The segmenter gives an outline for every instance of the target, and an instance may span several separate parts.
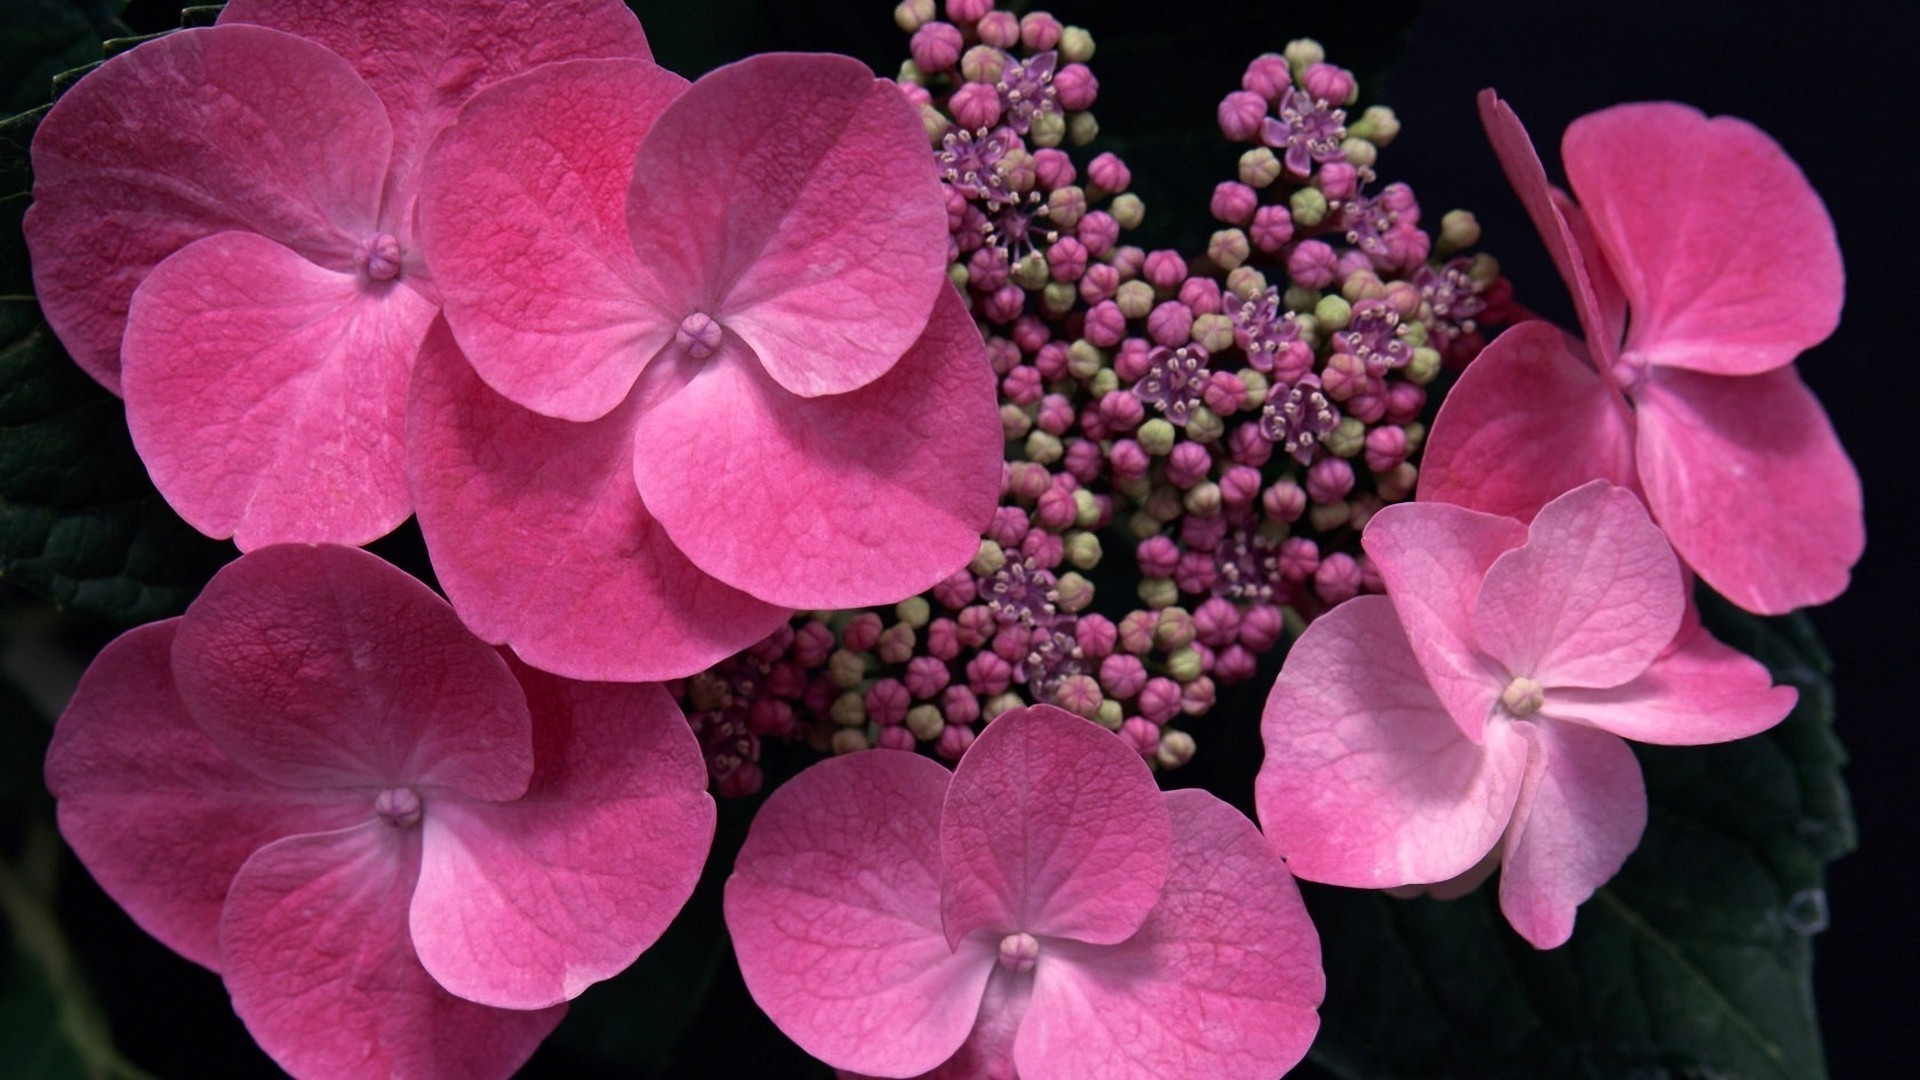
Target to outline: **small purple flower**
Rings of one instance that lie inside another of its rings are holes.
[[[1216,572],[1211,590],[1215,596],[1243,602],[1266,604],[1284,602],[1287,598],[1287,584],[1282,572],[1279,543],[1257,531],[1235,530],[1229,533],[1214,553]]]
[[[1014,134],[1002,127],[991,132],[982,131],[977,133],[957,128],[943,136],[940,149],[935,154],[941,178],[948,186],[969,197],[983,199],[992,206],[1015,201],[1019,197],[1007,184],[999,163],[1016,142]]]
[[[1278,288],[1270,287],[1251,300],[1225,304],[1226,312],[1234,327],[1236,343],[1248,356],[1250,366],[1261,372],[1272,372],[1278,351],[1299,340],[1299,327],[1292,312],[1282,309]]]
[[[1007,123],[1016,133],[1025,134],[1029,129],[1033,118],[1043,113],[1060,111],[1052,80],[1057,61],[1056,51],[1048,50],[1020,61],[1008,60],[995,86],[1003,101]]]
[[[1304,177],[1311,172],[1312,164],[1346,160],[1341,144],[1346,135],[1344,110],[1314,98],[1304,90],[1293,89],[1280,100],[1278,118],[1268,117],[1263,124],[1263,142],[1277,150],[1284,150],[1283,158],[1286,169],[1295,176]]]
[[[1283,446],[1294,459],[1302,464],[1309,463],[1319,442],[1339,424],[1340,412],[1325,398],[1316,382],[1310,377],[1292,385],[1276,385],[1270,391],[1259,422],[1260,432],[1274,443]]]
[[[1194,409],[1201,404],[1209,372],[1207,351],[1196,343],[1176,349],[1155,347],[1148,356],[1148,371],[1133,387],[1134,394],[1144,403],[1154,405],[1174,424],[1184,426],[1190,418]]]
[[[1351,354],[1361,361],[1370,376],[1382,376],[1389,370],[1401,368],[1412,361],[1413,347],[1397,335],[1401,317],[1391,304],[1380,300],[1364,300],[1354,306],[1347,329],[1336,333],[1334,337],[1336,351]]]

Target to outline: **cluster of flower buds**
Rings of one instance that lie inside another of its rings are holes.
[[[1175,722],[1208,711],[1218,687],[1249,679],[1289,627],[1380,584],[1357,540],[1377,509],[1412,495],[1432,379],[1480,348],[1479,324],[1499,316],[1506,292],[1493,259],[1456,254],[1478,239],[1471,214],[1446,214],[1437,239],[1422,231],[1419,206],[1404,183],[1372,191],[1375,156],[1398,128],[1391,111],[1374,106],[1349,123],[1357,85],[1309,39],[1256,59],[1218,111],[1227,138],[1254,144],[1210,205],[1223,226],[1198,256],[1122,243],[1144,214],[1123,161],[1104,152],[1079,167],[1061,143],[1083,146],[1095,136],[1091,36],[1037,11],[1017,18],[984,0],[946,0],[944,21],[934,19],[934,0],[903,0],[894,13],[912,41],[900,85],[921,108],[949,198],[952,275],[982,328],[1000,385],[1007,454],[1002,501],[973,562],[930,591],[885,610],[807,613],[752,649],[676,687],[723,794],[748,794],[760,787],[759,740],[801,740],[823,752],[926,746],[956,761],[985,721],[1024,704],[1051,703],[1110,727],[1158,768],[1179,767],[1196,744]]]

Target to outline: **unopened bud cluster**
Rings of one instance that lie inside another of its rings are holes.
[[[1350,116],[1359,88],[1309,40],[1257,58],[1217,111],[1223,133],[1251,146],[1210,204],[1222,226],[1202,252],[1146,251],[1122,241],[1144,214],[1124,163],[1108,152],[1081,163],[1063,147],[1092,138],[1092,37],[1039,11],[1016,17],[984,0],[948,0],[938,20],[932,0],[904,0],[894,14],[912,41],[900,84],[921,109],[949,199],[951,273],[988,341],[1008,444],[1001,504],[972,563],[928,592],[887,609],[806,613],[752,649],[674,687],[702,740],[718,790],[743,795],[759,788],[759,739],[802,740],[821,752],[923,747],[957,761],[983,723],[1019,705],[1051,702],[1110,728],[1159,768],[1185,764],[1196,748],[1177,721],[1211,709],[1217,688],[1248,679],[1294,625],[1381,584],[1357,542],[1367,520],[1383,505],[1412,497],[1433,378],[1479,351],[1481,323],[1498,318],[1507,292],[1491,257],[1458,254],[1479,239],[1470,214],[1451,212],[1432,237],[1406,184],[1375,188],[1377,155],[1398,130],[1392,112],[1378,107]]]

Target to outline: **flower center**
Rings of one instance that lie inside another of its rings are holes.
[[[422,802],[418,794],[411,788],[397,787],[383,790],[374,798],[375,813],[388,824],[396,828],[410,827],[418,823],[422,814]]]
[[[1610,377],[1618,387],[1631,398],[1642,390],[1647,382],[1649,363],[1646,356],[1636,351],[1630,351],[1621,353]]]
[[[1542,686],[1534,680],[1523,677],[1516,677],[1510,683],[1501,696],[1501,704],[1513,717],[1526,717],[1538,711],[1544,705],[1544,692]]]
[[[1004,936],[999,946],[998,957],[1000,966],[1012,974],[1024,974],[1032,971],[1036,963],[1040,948],[1037,940],[1031,935],[1022,932]]]
[[[721,326],[705,313],[696,311],[683,319],[676,330],[675,343],[693,360],[703,360],[712,354],[721,344],[723,333]]]
[[[360,245],[359,255],[363,269],[369,279],[373,281],[388,281],[398,276],[402,269],[401,250],[398,240],[390,233],[381,232],[364,239]]]

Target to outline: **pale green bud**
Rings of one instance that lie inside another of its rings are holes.
[[[1124,721],[1124,708],[1120,702],[1109,698],[1104,698],[1096,711],[1093,719],[1107,729],[1117,731],[1122,725]]]
[[[1136,435],[1137,440],[1150,456],[1162,457],[1170,453],[1177,436],[1177,431],[1171,423],[1163,418],[1155,417],[1146,421],[1140,425]]]
[[[1059,576],[1056,583],[1055,590],[1057,597],[1054,602],[1063,611],[1070,613],[1077,613],[1085,609],[1094,599],[1095,587],[1089,580],[1076,572],[1070,571]]]
[[[1155,298],[1152,286],[1144,280],[1134,279],[1122,283],[1116,291],[1113,299],[1124,316],[1129,319],[1144,319],[1153,307]]]
[[[1316,188],[1307,187],[1297,190],[1289,198],[1289,211],[1294,222],[1301,227],[1310,228],[1320,225],[1325,218],[1329,210],[1328,202],[1324,194]]]
[[[1088,389],[1093,399],[1097,400],[1109,393],[1116,392],[1119,386],[1118,374],[1110,367],[1102,366],[1099,370],[1095,371],[1088,383]],[[1072,370],[1072,359],[1070,354],[1069,366]]]
[[[1010,278],[1022,288],[1031,290],[1040,288],[1050,280],[1050,270],[1043,255],[1037,251],[1030,252],[1016,263],[1010,270]]]
[[[1337,295],[1329,295],[1321,298],[1315,307],[1314,314],[1320,325],[1331,330],[1340,330],[1347,326],[1351,317],[1351,306],[1345,298]]]
[[[1239,157],[1238,173],[1239,181],[1257,189],[1264,189],[1280,178],[1283,168],[1281,160],[1267,147],[1259,147],[1245,152]]]
[[[930,103],[924,103],[918,106],[918,114],[929,143],[935,147],[941,146],[944,137],[951,125],[946,117]]]
[[[1161,767],[1168,769],[1178,768],[1190,762],[1197,748],[1193,737],[1187,732],[1175,729],[1163,730],[1155,760]]]
[[[1067,139],[1073,146],[1082,147],[1092,144],[1098,137],[1100,129],[1097,120],[1090,111],[1083,111],[1072,114],[1067,121]]]
[[[1423,446],[1427,430],[1423,422],[1415,421],[1403,426],[1403,429],[1406,433],[1409,455],[1417,454]]]
[[[1364,139],[1381,148],[1388,146],[1400,132],[1400,123],[1392,109],[1382,105],[1375,105],[1367,108],[1358,119],[1348,125],[1349,133]]]
[[[1170,522],[1178,518],[1183,512],[1182,494],[1177,488],[1167,484],[1157,484],[1150,492],[1143,506],[1146,512],[1162,523]]]
[[[1203,674],[1201,657],[1195,648],[1188,646],[1177,650],[1168,657],[1167,668],[1169,676],[1183,684],[1191,682]]]
[[[1169,578],[1145,578],[1138,584],[1137,593],[1140,600],[1150,609],[1156,610],[1166,608],[1177,602],[1179,595],[1178,586]]]
[[[1478,243],[1481,237],[1481,229],[1474,214],[1468,210],[1454,209],[1442,216],[1440,233],[1436,243],[1436,255],[1443,257]]]
[[[1004,436],[1008,441],[1024,437],[1032,427],[1032,417],[1020,406],[1009,402],[999,406]]]
[[[1221,494],[1218,484],[1209,480],[1195,485],[1186,492],[1182,503],[1189,513],[1199,517],[1212,517],[1218,515],[1222,505]]]
[[[1441,353],[1431,348],[1422,346],[1415,349],[1413,356],[1405,370],[1406,377],[1412,382],[1418,385],[1425,385],[1431,382],[1439,373],[1442,367]]]
[[[1138,227],[1144,219],[1145,208],[1141,199],[1130,191],[1115,197],[1108,206],[1108,211],[1124,229],[1133,229]]]
[[[850,689],[859,685],[866,675],[867,658],[866,654],[843,648],[835,650],[830,656],[828,662],[828,673],[834,684],[843,689]]]
[[[1192,407],[1185,429],[1186,436],[1193,441],[1205,444],[1212,444],[1224,435],[1225,425],[1219,416],[1202,404]]]
[[[1077,291],[1074,285],[1068,282],[1050,281],[1045,286],[1041,295],[1041,307],[1049,314],[1056,317],[1063,316],[1072,310],[1078,299]]]
[[[832,704],[829,711],[832,722],[841,727],[859,727],[866,723],[867,715],[862,694],[858,690],[848,689],[837,697]]]
[[[1053,225],[1064,230],[1070,230],[1079,222],[1086,209],[1087,199],[1085,192],[1078,186],[1069,185],[1055,190],[1049,194],[1047,204],[1047,220]]]
[[[1069,532],[1064,545],[1065,560],[1071,565],[1083,570],[1092,570],[1097,566],[1104,554],[1097,534],[1086,531]]]
[[[1128,530],[1138,541],[1160,534],[1162,522],[1142,508],[1134,512],[1128,519]],[[1138,499],[1140,495],[1130,494],[1126,497]]]
[[[925,703],[911,707],[906,715],[904,724],[911,731],[915,738],[921,741],[931,741],[937,738],[944,729],[944,719],[938,707],[930,703]]]
[[[1306,320],[1310,320],[1314,309],[1320,298],[1320,292],[1295,285],[1289,285],[1282,294],[1282,302],[1287,309]],[[1302,333],[1304,338],[1305,331],[1303,326]]]
[[[1357,168],[1371,168],[1377,161],[1378,149],[1373,143],[1365,139],[1350,136],[1342,141],[1341,147],[1346,156],[1346,160]]]
[[[1106,358],[1103,352],[1096,346],[1084,339],[1078,339],[1068,346],[1068,372],[1076,379],[1084,380],[1093,378],[1106,364]],[[1073,286],[1067,286],[1069,293],[1073,293]]]
[[[911,34],[935,18],[935,0],[902,0],[896,6],[893,13],[896,24],[903,32]]]
[[[963,263],[956,262],[949,264],[947,271],[947,275],[956,289],[965,290],[971,275]]]
[[[988,720],[996,719],[1001,715],[1014,709],[1023,707],[1027,704],[1018,694],[1008,691],[991,697],[982,703],[981,719]]]
[[[1270,384],[1266,375],[1252,368],[1242,368],[1236,374],[1246,388],[1250,408],[1257,408],[1264,403],[1270,390]]]
[[[1471,280],[1482,287],[1490,286],[1500,278],[1500,264],[1492,254],[1483,251],[1473,256],[1469,264],[1468,273]]]
[[[908,59],[901,64],[896,81],[905,85],[925,86],[926,77],[913,60]]]
[[[987,577],[995,573],[1005,565],[1006,555],[998,543],[990,539],[983,538],[976,554],[969,564],[969,571],[976,577]]]
[[[1361,270],[1349,276],[1341,285],[1340,295],[1351,303],[1357,303],[1363,300],[1380,298],[1386,296],[1386,286],[1372,270]]]
[[[1268,284],[1265,275],[1254,267],[1243,266],[1235,269],[1227,275],[1226,286],[1228,291],[1243,300],[1250,300],[1264,292]]]
[[[1326,437],[1323,444],[1330,454],[1343,458],[1352,458],[1363,451],[1366,431],[1366,425],[1355,417],[1345,416],[1340,422]]]
[[[1027,138],[1032,145],[1044,148],[1056,148],[1065,140],[1067,125],[1065,117],[1057,112],[1049,111],[1036,114],[1031,121]]]
[[[1398,333],[1400,339],[1417,348],[1427,344],[1429,337],[1427,324],[1417,320],[1402,323]]]
[[[1389,503],[1403,501],[1412,494],[1417,480],[1417,468],[1410,462],[1403,461],[1385,474],[1376,475],[1376,490],[1381,499]]]
[[[1210,237],[1207,252],[1210,259],[1218,266],[1225,270],[1237,268],[1247,260],[1251,251],[1251,245],[1245,233],[1237,227],[1215,231]]]
[[[1065,449],[1060,439],[1049,432],[1035,428],[1027,434],[1024,446],[1025,455],[1028,460],[1044,465],[1052,464],[1060,459]]]
[[[1090,528],[1099,520],[1100,509],[1093,493],[1085,488],[1076,488],[1073,493],[1076,511],[1076,519],[1075,524],[1082,528]]]
[[[908,598],[895,605],[895,614],[899,621],[917,630],[923,628],[928,624],[931,614],[931,605],[925,597],[917,595]]]
[[[831,750],[836,755],[845,755],[871,749],[871,744],[863,728],[855,727],[841,727],[833,731],[830,743]]]
[[[1086,63],[1095,53],[1095,44],[1092,35],[1081,27],[1068,25],[1064,27],[1056,47],[1060,60],[1064,63]]]
[[[1213,353],[1220,352],[1233,346],[1235,342],[1234,327],[1230,317],[1221,313],[1200,314],[1195,318],[1190,335],[1191,339]]]
[[[1324,62],[1326,53],[1320,43],[1310,38],[1301,38],[1288,42],[1283,51],[1293,78],[1298,83],[1306,70],[1314,64]]]

